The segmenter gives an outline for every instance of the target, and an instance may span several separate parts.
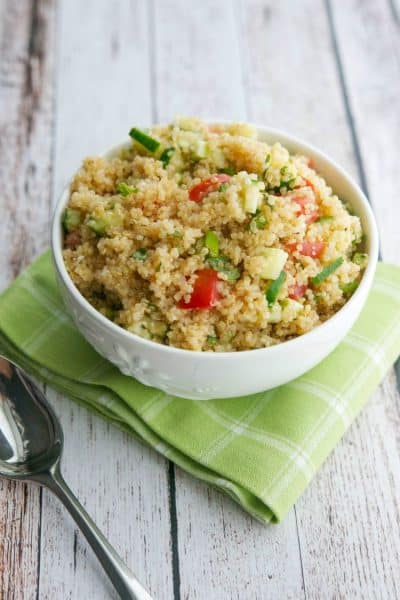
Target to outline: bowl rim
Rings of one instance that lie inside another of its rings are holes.
[[[172,355],[191,357],[202,360],[206,359],[219,360],[229,358],[235,360],[239,360],[245,356],[254,356],[263,353],[267,356],[281,352],[286,349],[295,349],[298,345],[313,341],[323,331],[333,327],[341,318],[350,313],[354,304],[365,294],[365,301],[370,290],[378,261],[379,247],[379,236],[375,218],[370,204],[365,194],[354,180],[338,163],[312,144],[305,141],[282,130],[246,121],[259,132],[271,137],[276,137],[278,142],[299,147],[298,152],[305,153],[310,152],[329,164],[352,190],[352,195],[357,195],[362,207],[359,216],[364,218],[368,223],[369,231],[369,260],[359,285],[349,300],[331,317],[308,332],[286,341],[267,347],[238,351],[210,352],[186,349],[162,344],[149,340],[120,327],[108,319],[93,307],[79,291],[70,277],[65,265],[62,254],[62,229],[61,216],[69,197],[71,179],[67,182],[61,193],[54,210],[51,226],[51,248],[54,263],[59,276],[69,292],[83,311],[87,312],[95,321],[115,334],[123,337],[129,342],[135,342],[141,344],[149,349]],[[101,152],[98,156],[111,156],[131,144],[128,140]],[[222,119],[206,119],[204,122],[230,124],[238,121]],[[151,127],[161,126],[157,124]]]

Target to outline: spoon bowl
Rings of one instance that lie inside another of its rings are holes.
[[[100,531],[69,488],[60,473],[60,463],[63,446],[63,433],[58,419],[39,388],[19,366],[0,355],[0,477],[37,483],[53,491],[64,504],[86,537],[122,599],[151,600],[151,597],[124,563]]]

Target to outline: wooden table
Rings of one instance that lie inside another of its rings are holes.
[[[399,218],[400,62],[399,9],[395,0],[244,0],[240,1],[218,0],[0,0],[0,123],[0,286],[2,290],[48,243],[49,221],[55,200],[82,157],[125,139],[130,126],[168,120],[179,113],[245,119],[284,129],[303,137],[326,151],[355,176],[371,199],[379,223],[383,259],[400,262]],[[64,475],[101,528],[157,599],[243,600],[400,598],[400,459],[399,389],[393,369],[282,525],[264,527],[242,512],[232,501],[189,476],[146,447],[48,388],[47,394],[61,420],[65,433]],[[0,485],[0,599],[99,600],[114,596],[87,544],[57,500],[46,491],[2,481]]]

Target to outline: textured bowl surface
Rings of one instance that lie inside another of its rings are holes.
[[[169,394],[199,400],[247,395],[281,385],[301,375],[324,359],[340,342],[354,324],[366,300],[373,281],[378,255],[378,235],[375,220],[367,200],[361,190],[347,173],[319,150],[283,132],[265,127],[257,126],[260,139],[270,143],[278,141],[291,152],[305,154],[311,158],[318,173],[322,175],[338,196],[348,201],[361,220],[366,237],[366,250],[369,255],[369,262],[358,288],[346,304],[330,319],[310,332],[289,341],[268,348],[230,353],[195,352],[162,345],[142,338],[119,327],[95,310],[79,292],[68,275],[62,256],[62,234],[61,217],[69,198],[69,186],[64,190],[55,210],[52,227],[52,251],[61,293],[67,308],[81,332],[98,353],[113,363],[126,375],[134,377],[144,384],[158,388]],[[105,152],[104,156],[113,156],[124,144]]]

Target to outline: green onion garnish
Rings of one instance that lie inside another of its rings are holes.
[[[223,183],[219,186],[218,191],[221,192],[225,191],[229,186],[230,185],[226,182],[224,183]]]
[[[125,197],[138,191],[138,189],[139,188],[130,186],[124,182],[119,182],[117,185],[117,192],[123,196]]]
[[[265,293],[267,301],[269,306],[273,305],[276,301],[279,293],[285,281],[287,276],[285,271],[281,271],[281,272],[277,279],[273,280],[270,284]]]
[[[352,258],[353,262],[361,267],[365,267],[367,263],[368,259],[368,255],[364,253],[360,253],[358,252],[354,254]]]
[[[175,150],[175,148],[173,147],[169,147],[164,149],[160,156],[160,160],[163,164],[164,168],[169,164],[171,157]]]
[[[136,260],[142,261],[146,260],[148,253],[148,249],[146,248],[140,248],[131,256]]]
[[[148,135],[144,132],[136,128],[132,128],[129,133],[130,137],[136,141],[144,147],[149,151],[153,153],[159,148],[160,142]]]
[[[327,265],[320,273],[313,277],[311,279],[312,284],[316,286],[320,284],[325,280],[338,268],[342,265],[344,261],[343,257],[339,257],[339,258]]]
[[[350,282],[343,284],[340,285],[340,289],[341,289],[344,295],[348,296],[352,295],[357,288],[359,284],[357,280],[355,280]]]
[[[205,246],[209,251],[211,257],[217,257],[219,253],[219,241],[218,237],[216,233],[210,230],[208,230],[205,235],[204,240],[204,244]]]
[[[231,166],[230,166],[223,168],[219,168],[218,171],[219,173],[223,173],[227,174],[231,176],[235,175],[237,172],[235,168]]]
[[[264,229],[268,222],[268,221],[264,214],[259,211],[256,214],[251,220],[249,224],[249,231],[255,234],[257,230],[259,230]]]
[[[211,256],[207,258],[207,262],[211,268],[226,275],[228,280],[229,281],[233,281],[237,280],[240,276],[240,271],[232,265],[227,257],[220,255],[221,256],[213,257]]]
[[[322,223],[332,221],[335,219],[333,218],[335,217],[326,215],[319,218],[314,222],[317,223]]]

